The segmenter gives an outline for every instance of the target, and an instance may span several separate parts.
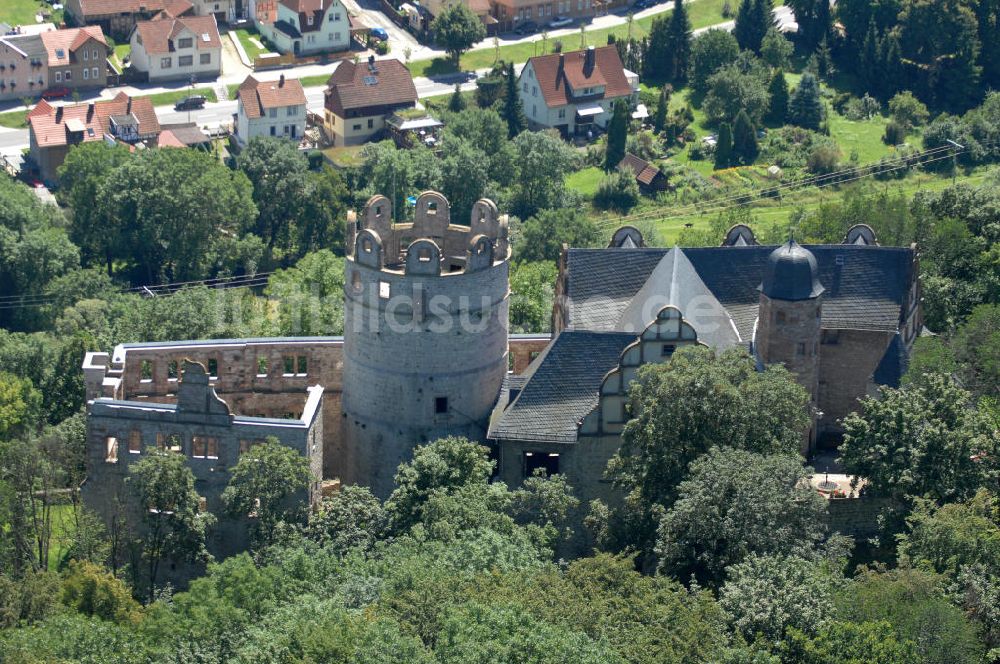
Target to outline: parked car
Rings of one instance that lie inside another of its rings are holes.
[[[519,35],[526,35],[535,33],[538,29],[538,25],[532,21],[524,21],[515,28],[513,32]]]
[[[383,41],[388,41],[389,37],[388,32],[383,28],[379,27],[375,27],[370,29],[371,36]]]
[[[194,95],[185,98],[177,102],[174,107],[175,111],[195,110],[202,109],[206,102],[206,97],[199,95]]]
[[[51,88],[45,91],[41,94],[42,99],[49,100],[60,99],[69,96],[71,92],[69,88],[65,87],[54,87],[56,88]]]
[[[656,5],[657,4],[656,0],[637,0],[632,7],[636,10],[642,10],[647,9]]]
[[[548,24],[550,28],[561,28],[569,26],[573,24],[573,19],[569,17],[561,16],[557,16]]]

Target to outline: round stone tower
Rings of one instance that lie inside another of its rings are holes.
[[[809,393],[813,414],[818,397],[819,347],[821,329],[823,285],[819,282],[816,256],[790,239],[771,253],[766,264],[760,291],[758,322],[754,342],[756,356],[765,364],[783,363]],[[807,455],[814,444],[815,418],[802,452]]]
[[[393,224],[392,204],[385,196],[372,196],[359,217],[348,219],[345,288],[344,366],[343,373],[344,455],[340,476],[345,482],[368,484],[380,498],[389,495],[398,464],[411,457],[414,446],[453,434],[484,441],[488,423],[508,367],[509,249],[507,216],[500,216],[494,202],[483,199],[474,204],[468,225],[451,222],[448,201],[438,192],[425,192],[417,198],[413,222]]]

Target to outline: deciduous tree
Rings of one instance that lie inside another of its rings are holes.
[[[486,30],[479,18],[468,6],[462,3],[455,3],[447,7],[437,15],[431,24],[431,30],[434,34],[436,42],[448,53],[456,67],[459,65],[461,54],[486,37]]]

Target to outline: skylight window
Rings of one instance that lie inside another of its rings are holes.
[[[60,59],[65,57],[65,50],[60,48],[55,51],[57,58],[61,58]]]
[[[365,76],[363,79],[364,84],[367,85],[372,86],[377,84],[377,78],[373,76]]]
[[[202,33],[201,36],[202,41],[208,43],[206,42],[210,42],[210,37],[208,33]]]

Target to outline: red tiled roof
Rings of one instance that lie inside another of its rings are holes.
[[[566,105],[572,102],[571,91],[576,91],[579,98],[582,87],[606,86],[602,94],[588,95],[587,99],[613,99],[630,95],[632,90],[615,46],[607,46],[594,49],[594,67],[589,69],[585,67],[585,49],[564,54],[556,53],[531,58],[528,62],[532,67],[547,106],[554,107]]]
[[[344,117],[345,111],[374,107],[400,107],[415,104],[417,95],[410,71],[397,59],[375,61],[375,71],[370,70],[367,62],[358,64],[348,61],[343,61],[328,79],[325,103],[325,107],[340,117]]]
[[[194,39],[194,45],[197,50],[217,49],[221,47],[221,40],[214,15],[193,17],[169,18],[138,22],[135,29],[138,31],[143,49],[149,54],[166,54],[174,51],[176,47],[175,41],[186,33]],[[203,35],[208,35],[208,41],[203,40]]]
[[[165,5],[164,0],[79,0],[82,12],[84,17],[126,13],[137,13],[141,11],[153,13],[163,10]]]
[[[338,0],[279,0],[280,3],[289,9],[298,14],[298,25],[294,27],[304,33],[320,30],[326,13],[333,5],[338,4]],[[310,13],[314,19],[311,25],[308,20]]]
[[[66,125],[79,123],[84,128],[82,142],[101,140],[104,134],[110,130],[110,117],[132,114],[138,123],[140,136],[156,135],[160,134],[160,126],[152,104],[148,98],[131,99],[127,94],[121,92],[112,100],[107,100],[86,104],[67,104],[57,108],[44,101],[40,101],[28,116],[29,130],[34,139],[33,143],[42,148],[47,148],[65,145],[70,142],[69,131]]]
[[[96,25],[79,28],[73,28],[44,32],[39,35],[46,50],[49,66],[59,66],[71,64],[71,55],[91,40],[95,40],[107,48],[107,43],[101,27]]]
[[[177,18],[188,15],[193,16],[194,5],[187,0],[167,0],[163,9],[158,16],[160,18]]]
[[[159,134],[157,141],[157,147],[162,148],[186,148],[187,146],[177,138],[171,130],[164,130]]]
[[[265,111],[269,109],[297,105],[303,105],[307,103],[303,87],[298,79],[286,79],[283,75],[279,81],[258,81],[252,76],[248,76],[240,86],[238,90],[238,96],[239,102],[248,118],[256,118],[263,117]]]

